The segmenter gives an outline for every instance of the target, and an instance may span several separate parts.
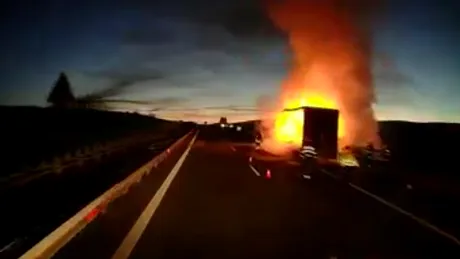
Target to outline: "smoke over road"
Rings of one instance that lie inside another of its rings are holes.
[[[370,27],[375,11],[375,5],[372,1],[306,0],[267,1],[268,13],[275,25],[287,34],[292,54],[292,66],[288,75],[281,88],[277,109],[290,108],[301,106],[308,106],[339,109],[340,113],[339,126],[339,134],[341,145],[361,145],[371,142],[379,147],[380,143],[377,126],[372,106],[375,99],[371,69],[372,47],[370,33]],[[279,113],[275,116],[274,121],[269,122],[272,126],[269,134],[274,142],[288,142],[300,144],[302,128],[302,119],[297,112],[291,113]]]

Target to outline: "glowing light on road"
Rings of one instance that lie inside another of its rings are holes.
[[[339,152],[338,161],[341,166],[354,167],[359,167],[359,163],[357,159],[355,158],[353,154],[349,153],[340,153]]]
[[[99,208],[95,208],[89,212],[85,217],[85,220],[88,222],[92,221],[100,212]]]

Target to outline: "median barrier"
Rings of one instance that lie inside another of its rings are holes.
[[[19,183],[24,184],[47,174],[48,173],[54,173],[58,174],[62,173],[64,169],[74,166],[82,166],[87,162],[93,160],[98,161],[114,153],[119,152],[131,146],[133,146],[142,142],[150,142],[159,141],[155,144],[164,144],[171,141],[163,135],[159,136],[155,135],[150,137],[140,137],[135,142],[132,136],[128,138],[108,144],[97,143],[90,146],[86,146],[75,150],[75,151],[66,153],[60,156],[56,156],[49,161],[48,162],[44,161],[34,167],[25,167],[16,173],[10,175],[2,178],[0,178],[0,182],[14,186]]]

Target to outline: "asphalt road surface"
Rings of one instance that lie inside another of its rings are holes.
[[[346,183],[335,179],[326,174],[313,175],[310,180],[301,180],[292,165],[277,161],[255,161],[249,166],[249,156],[253,151],[250,145],[224,141],[210,134],[200,133],[189,150],[185,144],[172,153],[169,158],[130,191],[112,204],[105,213],[95,220],[56,254],[55,258],[256,258],[460,258],[460,245],[395,209],[381,203]],[[266,178],[269,169],[271,178]]]
[[[77,167],[70,168],[58,174],[49,174],[23,185],[3,186],[0,190],[0,258],[16,258],[27,250],[76,213],[83,207],[115,184],[125,178],[131,173],[168,147],[188,131],[183,130],[165,137],[161,143],[147,143],[136,146],[111,156]]]

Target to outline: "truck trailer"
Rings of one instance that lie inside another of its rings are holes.
[[[338,120],[339,114],[338,110],[307,107],[303,107],[304,118],[302,147],[310,146],[314,148],[318,156],[318,157],[326,159],[337,159],[338,141]]]
[[[293,109],[285,109],[284,112],[292,112],[302,110],[303,114],[303,131],[301,150],[314,150],[316,153],[318,158],[327,159],[337,159],[338,141],[338,125],[339,111],[334,109],[330,109],[311,107],[300,107]]]
[[[339,111],[335,109],[331,109],[311,107],[299,107],[294,109],[285,109],[284,112],[290,112],[302,110],[303,114],[303,129],[302,144],[300,150],[296,151],[300,155],[296,156],[303,160],[314,157],[315,162],[320,164],[339,165],[343,167],[358,167],[359,165],[357,161],[354,157],[351,152],[339,152],[338,143],[338,131]]]

